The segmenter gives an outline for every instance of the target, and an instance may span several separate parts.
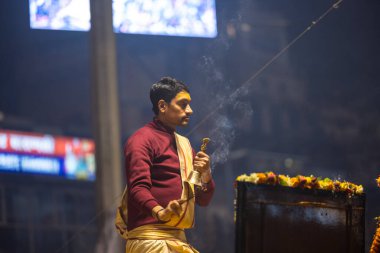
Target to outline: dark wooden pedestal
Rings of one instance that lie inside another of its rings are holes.
[[[235,249],[237,253],[268,253],[273,252],[306,253],[325,253],[364,252],[365,243],[364,238],[365,195],[355,195],[351,197],[345,193],[335,193],[328,191],[293,188],[279,186],[259,185],[243,182],[237,182]]]

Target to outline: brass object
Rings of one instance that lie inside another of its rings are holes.
[[[201,177],[201,173],[195,170],[192,170],[189,175],[188,180],[189,183],[202,187]],[[207,144],[210,142],[210,138],[203,138],[201,148],[200,148],[202,152],[205,152],[207,148]]]
[[[202,143],[201,148],[200,148],[202,152],[205,152],[207,149],[207,145],[210,141],[210,138],[206,138],[208,137],[202,139]]]

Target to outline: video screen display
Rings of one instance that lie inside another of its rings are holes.
[[[90,10],[90,0],[29,0],[30,27],[34,29],[65,30],[74,31],[90,31],[90,17],[91,19]]]
[[[113,17],[114,31],[122,33],[144,34],[161,35],[180,36],[201,37],[208,37],[212,38],[217,36],[217,27],[215,5],[215,0],[113,0]]]
[[[217,36],[217,24],[216,17],[215,0],[113,0],[113,20],[114,32],[120,33],[158,35],[177,36],[213,38]],[[89,0],[29,0],[30,20],[30,28],[37,29],[65,30],[78,31],[87,31],[91,28],[90,19],[91,18],[90,11]]]
[[[92,181],[95,180],[95,145],[94,141],[88,139],[64,137],[48,135],[36,133],[29,133],[5,130],[0,130],[0,171],[19,173],[45,174],[63,177],[70,179],[88,180]]]

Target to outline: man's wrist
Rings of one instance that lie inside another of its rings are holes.
[[[170,218],[167,220],[162,220],[160,217],[160,212],[164,212],[165,210],[165,208],[161,206],[157,206],[152,209],[152,215],[157,221],[161,223],[165,223],[171,220],[170,219]]]
[[[159,206],[155,206],[152,210],[152,216],[159,221],[160,221],[159,216],[158,218],[158,213],[164,209],[162,206],[158,205]]]
[[[209,168],[207,171],[202,173],[201,175],[201,179],[202,183],[205,183],[206,184],[210,182],[212,178],[211,171]]]

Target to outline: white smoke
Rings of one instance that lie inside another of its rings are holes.
[[[214,122],[214,127],[210,134],[210,137],[213,143],[213,146],[217,148],[214,151],[211,155],[212,167],[213,171],[218,164],[222,164],[227,161],[230,151],[231,146],[236,136],[235,134],[235,130],[234,126],[228,117],[225,115],[220,114],[215,117]]]
[[[223,164],[228,160],[231,149],[238,133],[242,130],[242,126],[246,126],[252,120],[253,110],[249,102],[243,100],[248,93],[248,88],[243,86],[239,88],[235,89],[233,84],[227,80],[223,74],[216,65],[214,58],[207,56],[202,56],[202,62],[199,66],[201,71],[205,73],[206,79],[207,89],[211,90],[213,94],[212,101],[206,101],[209,106],[208,112],[214,112],[206,124],[211,131],[208,135],[211,139],[211,144],[213,152],[211,155],[212,169],[213,170],[219,165]]]

